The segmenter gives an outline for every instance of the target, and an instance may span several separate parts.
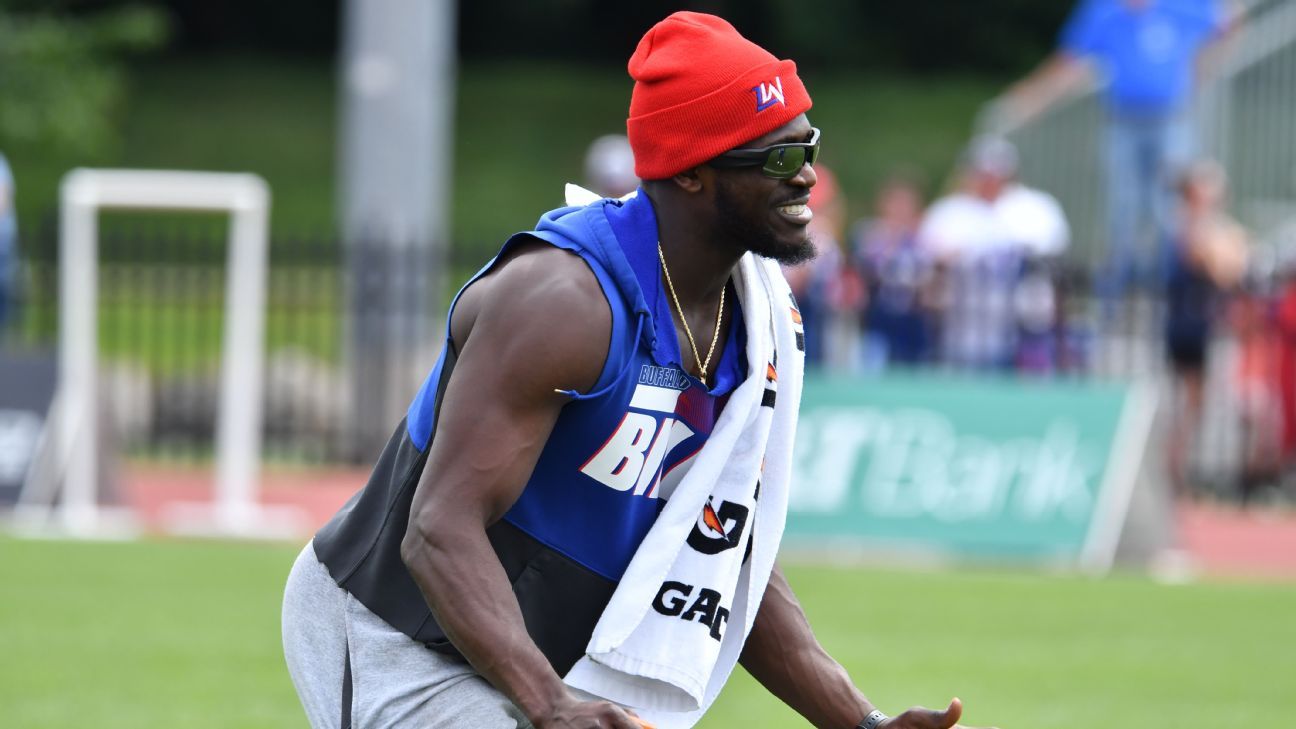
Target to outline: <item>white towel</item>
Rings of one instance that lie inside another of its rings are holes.
[[[736,664],[770,576],[784,528],[791,463],[805,354],[797,346],[798,328],[791,295],[777,263],[747,253],[736,267],[735,284],[746,321],[748,376],[732,393],[710,436],[636,552],[593,633],[585,655],[564,678],[567,684],[629,707],[661,729],[692,727],[714,700]]]

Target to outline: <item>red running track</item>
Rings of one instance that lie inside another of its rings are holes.
[[[1182,548],[1187,552],[1192,572],[1215,577],[1296,580],[1296,510],[1263,510],[1243,511],[1231,506],[1187,504],[1178,507],[1178,530]],[[296,505],[306,512],[312,531],[327,520],[366,481],[368,470],[269,470],[263,472],[262,503]],[[123,475],[122,500],[139,512],[147,530],[161,532],[161,513],[172,503],[210,501],[212,473],[208,470],[131,465]]]

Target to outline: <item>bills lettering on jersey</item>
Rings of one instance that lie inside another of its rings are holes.
[[[593,453],[580,469],[583,474],[612,489],[650,498],[666,498],[686,470],[679,467],[691,461],[705,437],[699,434],[710,430],[713,418],[702,413],[701,403],[711,398],[698,388],[692,388],[690,379],[679,368],[644,365],[628,405],[629,409],[602,446]]]
[[[668,388],[680,391],[686,390],[691,384],[686,374],[678,368],[670,367],[662,367],[644,364],[641,368],[638,383],[642,385],[649,385]]]

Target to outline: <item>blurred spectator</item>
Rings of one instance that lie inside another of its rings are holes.
[[[1169,230],[1173,201],[1173,183],[1195,152],[1188,111],[1203,50],[1232,24],[1221,0],[1080,0],[1062,31],[1059,50],[1025,79],[1010,89],[997,113],[1001,126],[1014,127],[1039,113],[1086,82],[1096,70],[1106,80],[1106,158],[1109,242],[1099,290],[1109,302],[1120,296]]]
[[[1019,159],[1014,145],[1000,138],[986,137],[975,140],[964,157],[960,191],[935,202],[926,214],[919,231],[919,242],[936,260],[940,291],[940,344],[942,359],[955,366],[977,369],[1002,369],[1021,364],[1036,369],[1050,369],[1054,358],[1051,346],[1046,353],[1038,353],[1038,336],[1051,343],[1055,338],[1056,307],[1055,293],[1047,262],[1061,254],[1069,242],[1069,229],[1059,204],[1049,195],[1014,181]],[[1023,360],[1020,346],[1029,345],[1029,357]]]
[[[1229,322],[1237,347],[1233,387],[1238,409],[1243,458],[1238,486],[1242,504],[1247,505],[1261,486],[1275,483],[1278,477],[1281,457],[1283,417],[1279,392],[1279,341],[1276,335],[1272,303],[1258,280],[1238,289],[1229,302]]]
[[[826,165],[820,163],[815,166],[818,181],[811,190],[810,207],[814,214],[808,231],[815,244],[817,256],[812,260],[794,267],[785,267],[784,272],[798,302],[806,337],[806,361],[808,365],[821,366],[840,371],[854,371],[858,363],[858,318],[864,295],[863,283],[848,262],[843,252],[846,204],[834,174]]]
[[[1170,480],[1177,496],[1188,494],[1188,458],[1200,423],[1207,352],[1220,293],[1232,290],[1242,279],[1247,267],[1247,233],[1224,209],[1226,179],[1223,170],[1216,163],[1204,162],[1193,165],[1180,182],[1180,209],[1176,226],[1167,247],[1166,318],[1166,347],[1174,375],[1176,409],[1168,442]]]
[[[617,198],[623,197],[636,189],[640,182],[634,172],[634,158],[627,136],[619,134],[608,134],[595,139],[587,150],[584,166],[585,179],[590,190],[604,197]]]
[[[1064,345],[1059,319],[1058,293],[1052,267],[1043,259],[1029,256],[1023,259],[1020,277],[1014,290],[1012,304],[1017,326],[1014,364],[1018,371],[1033,374],[1050,374],[1058,370],[1062,356],[1061,349]]]
[[[10,312],[13,292],[17,277],[17,215],[14,206],[14,182],[11,170],[5,157],[0,152],[0,325],[4,324]]]
[[[863,356],[865,367],[870,370],[882,369],[891,364],[911,366],[925,362],[929,357],[932,308],[932,260],[928,252],[918,245],[918,230],[922,219],[924,200],[917,178],[902,174],[891,175],[878,191],[875,202],[875,217],[859,221],[852,232],[853,263],[865,283],[867,295],[863,324],[864,329]]]
[[[1280,452],[1284,465],[1291,466],[1296,460],[1296,261],[1286,261],[1282,267],[1275,315],[1277,332],[1277,374],[1281,424]]]

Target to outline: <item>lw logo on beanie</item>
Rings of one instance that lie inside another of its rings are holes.
[[[781,78],[776,76],[771,84],[762,82],[750,90],[756,94],[756,111],[761,112],[776,104],[786,105]]]

